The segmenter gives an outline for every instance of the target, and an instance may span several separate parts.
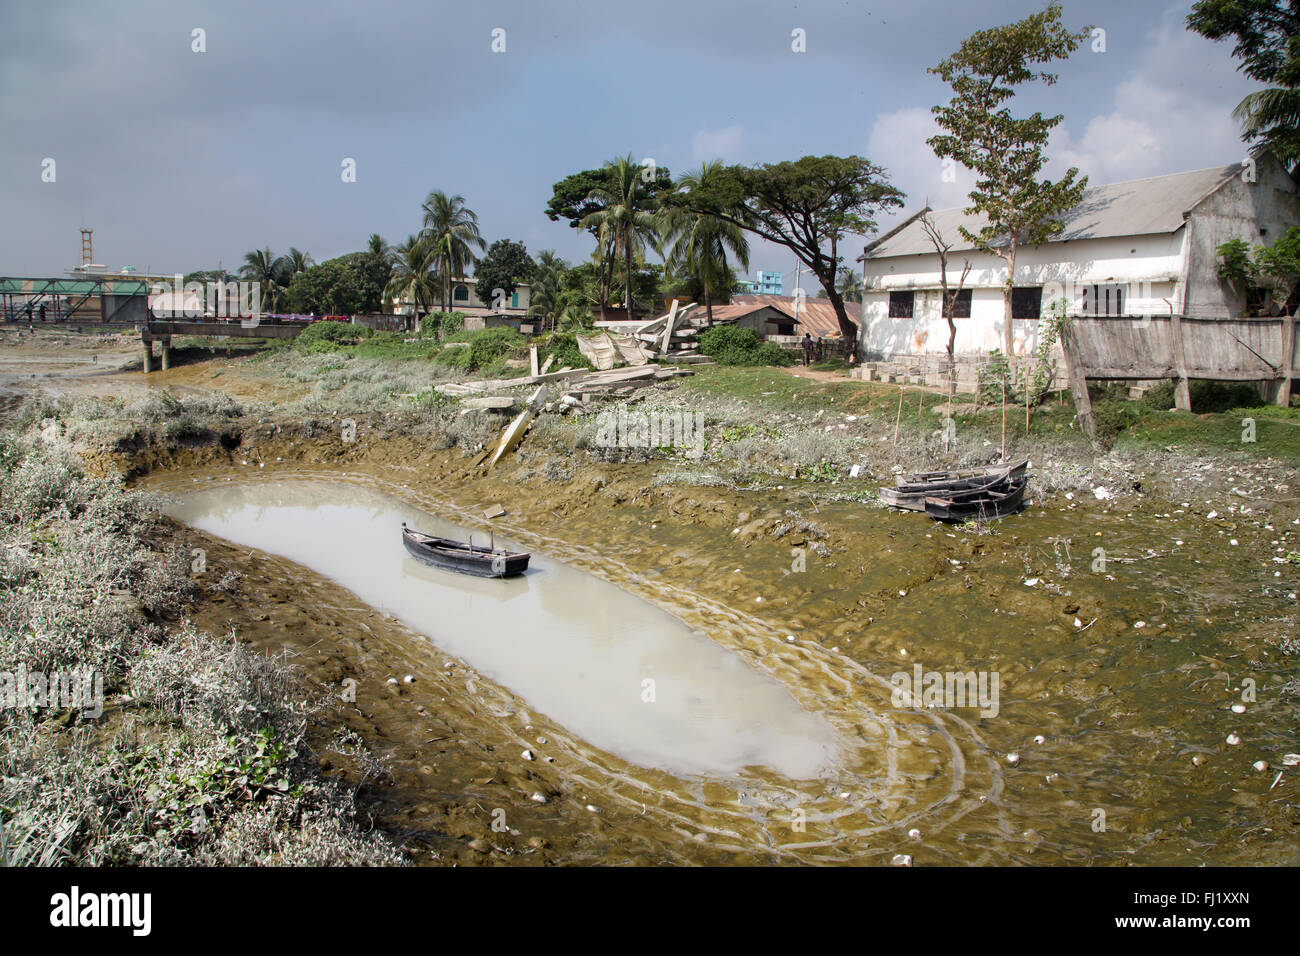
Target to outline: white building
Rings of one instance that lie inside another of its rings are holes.
[[[1082,203],[1064,216],[1064,230],[1049,242],[1017,250],[1012,327],[1015,354],[1026,354],[1037,346],[1037,321],[1054,300],[1065,299],[1069,314],[1224,318],[1240,313],[1246,303],[1218,277],[1217,246],[1237,237],[1256,245],[1270,243],[1300,222],[1296,182],[1273,156],[1263,156],[1252,164],[1238,164],[1087,188]],[[939,255],[919,220],[926,213],[950,248],[947,265],[948,286],[955,288],[968,261],[971,268],[954,311],[956,354],[971,359],[1003,347],[1005,260],[974,248],[960,236],[959,225],[977,234],[986,220],[953,209],[915,214],[864,249],[864,295],[860,341],[862,357],[871,362],[902,357],[946,354],[949,328],[942,311]]]

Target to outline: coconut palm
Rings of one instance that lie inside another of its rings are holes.
[[[851,269],[847,267],[840,267],[836,287],[843,300],[847,302],[862,302],[862,278]]]
[[[537,269],[531,285],[529,314],[541,316],[543,323],[550,320],[554,329],[555,319],[569,297],[564,285],[564,279],[569,265],[552,250],[542,250],[537,257]]]
[[[371,234],[368,239],[367,244],[367,253],[388,259],[392,258],[393,249],[380,234]]]
[[[280,289],[283,284],[282,280],[286,267],[285,259],[274,255],[269,247],[245,253],[244,263],[238,271],[241,278],[258,283],[263,311],[273,311],[280,297]]]
[[[703,290],[708,325],[713,324],[712,303],[715,294],[729,290],[734,281],[734,273],[730,266],[729,251],[744,271],[749,269],[749,245],[742,229],[737,225],[713,215],[690,212],[670,207],[661,212],[658,218],[663,241],[668,250],[664,260],[669,270],[694,277]],[[684,192],[711,187],[723,167],[720,161],[702,164],[699,172],[685,173],[678,178],[677,189]]]
[[[443,285],[443,309],[450,312],[453,281],[461,277],[475,260],[473,249],[477,247],[481,251],[487,247],[480,234],[477,215],[466,206],[464,198],[458,195],[449,197],[442,191],[436,190],[429,193],[422,207],[424,212],[424,233],[432,242],[435,269]]]
[[[433,271],[434,249],[431,239],[424,235],[413,235],[393,249],[393,264],[391,276],[383,294],[396,302],[408,298],[413,304],[413,324],[417,329],[421,305],[428,312],[437,297],[438,285]]]
[[[315,264],[310,255],[292,246],[288,253],[283,257],[284,263],[285,277],[282,284],[287,285],[295,275],[306,270]]]
[[[586,216],[580,223],[583,229],[599,229],[602,247],[610,251],[610,260],[621,255],[625,266],[625,304],[630,320],[632,316],[631,284],[634,258],[649,243],[653,248],[658,246],[657,220],[654,211],[656,204],[643,188],[641,167],[629,154],[604,163],[611,174],[610,186],[593,188],[587,197],[604,203],[603,208]]]

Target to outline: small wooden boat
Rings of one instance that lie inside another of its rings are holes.
[[[502,549],[474,547],[472,540],[468,544],[419,532],[406,526],[403,521],[402,526],[403,545],[411,555],[425,564],[457,572],[483,577],[504,577],[521,574],[527,569],[531,554],[510,552]]]
[[[1028,478],[1022,475],[1002,479],[980,488],[951,492],[944,496],[929,496],[924,499],[924,511],[937,520],[956,523],[971,520],[981,521],[1004,517],[1017,512],[1023,507]]]
[[[914,484],[939,481],[958,481],[972,478],[987,477],[991,478],[1021,475],[1026,471],[1030,460],[1026,458],[1015,462],[985,466],[979,468],[960,471],[937,471],[901,476],[896,483],[897,485]]]
[[[935,472],[911,476],[895,485],[879,488],[878,497],[884,504],[904,510],[925,511],[925,498],[930,497],[945,497],[955,493],[974,491],[1023,474],[1028,464],[1028,458],[1018,462],[962,472]]]

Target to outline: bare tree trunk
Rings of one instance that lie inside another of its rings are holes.
[[[1014,240],[1009,248],[1009,252],[1007,257],[1008,269],[1007,281],[1004,290],[1004,353],[1010,362],[1014,347],[1013,322],[1013,302],[1014,272],[1016,257],[1016,248]]]

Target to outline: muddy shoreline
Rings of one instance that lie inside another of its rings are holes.
[[[359,603],[350,592],[284,559],[239,548],[172,522],[173,542],[206,551],[208,569],[194,579],[206,597],[187,611],[199,627],[287,657],[335,695],[351,679],[357,695],[319,728],[322,770],[359,788],[358,802],[418,865],[887,863],[904,853],[917,864],[1295,864],[1300,858],[1294,772],[1270,788],[1281,754],[1295,751],[1296,570],[1281,556],[1297,548],[1297,508],[1272,466],[1223,470],[1183,457],[1175,469],[1107,464],[1113,498],[1081,493],[1040,496],[1026,512],[985,532],[949,528],[828,493],[825,486],[767,475],[745,486],[700,484],[675,461],[615,463],[539,440],[484,477],[464,448],[442,447],[403,422],[358,412],[354,440],[341,440],[342,415],[240,416],[196,435],[166,441],[146,428],[80,454],[91,472],[120,471],[136,487],[174,494],[212,483],[319,478],[361,484],[486,533],[485,506],[503,504],[497,530],[659,605],[782,682],[798,700],[864,742],[861,764],[833,778],[798,786],[756,772],[733,780],[679,779],[603,755],[404,626]],[[904,709],[891,703],[889,676],[915,667],[999,672],[1003,696],[1000,715]],[[381,777],[327,745],[341,724],[356,732],[389,766]],[[226,388],[230,363],[205,363],[168,372],[167,387]],[[1242,717],[1230,709],[1247,677],[1259,692]],[[1107,829],[1094,829],[1098,808],[1110,816]]]

